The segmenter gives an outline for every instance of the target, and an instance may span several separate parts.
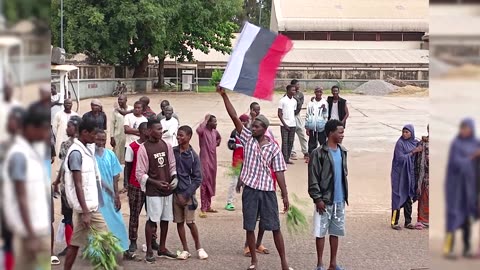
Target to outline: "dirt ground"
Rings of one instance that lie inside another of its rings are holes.
[[[340,241],[339,263],[348,269],[423,269],[428,266],[428,231],[394,231],[389,227],[390,215],[390,195],[389,178],[393,148],[404,124],[411,123],[415,124],[417,137],[425,135],[428,118],[428,99],[419,97],[375,97],[351,95],[345,97],[349,100],[350,116],[347,126],[344,143],[349,150],[349,192],[350,204],[347,208],[347,236]],[[211,257],[205,261],[200,261],[194,257],[186,261],[157,260],[156,264],[150,265],[143,262],[125,262],[124,269],[148,269],[182,267],[182,269],[247,269],[250,259],[243,257],[242,253],[245,236],[242,226],[241,201],[238,194],[236,204],[237,210],[233,212],[222,210],[225,205],[228,184],[227,169],[231,160],[231,151],[227,148],[226,143],[233,126],[225,111],[221,98],[215,93],[196,94],[190,93],[157,93],[150,95],[152,109],[158,113],[160,100],[168,99],[179,116],[181,124],[189,124],[195,129],[208,112],[217,116],[219,133],[223,136],[218,152],[217,196],[213,199],[213,207],[221,211],[217,214],[211,214],[205,219],[197,219],[202,244]],[[308,233],[304,235],[289,235],[284,229],[287,257],[293,269],[314,269],[316,263],[315,239]],[[308,201],[307,184],[307,165],[301,160],[297,160],[294,165],[289,166],[286,175],[289,194],[295,194]],[[266,233],[264,243],[271,251],[271,255],[260,255],[259,260],[259,269],[279,269],[280,265],[271,234]],[[276,114],[278,101],[281,96],[277,95],[273,102],[261,101],[262,113],[270,118],[276,137],[281,137]],[[229,93],[232,101],[239,113],[247,111],[252,98]],[[167,246],[171,251],[175,251],[181,247],[174,225],[170,225]],[[110,112],[116,99],[109,97],[101,99],[105,111]],[[61,220],[60,203],[57,199],[55,203],[55,229]],[[127,198],[123,196],[122,212],[128,225],[128,209]],[[90,269],[87,262],[78,260],[74,269]],[[89,100],[83,100],[80,106],[80,114],[89,110]],[[310,220],[313,212],[313,205],[303,210]],[[191,143],[198,152],[198,138],[195,134]],[[130,105],[141,96],[136,95],[128,97]],[[58,252],[65,248],[64,244],[57,244],[54,251]],[[144,235],[140,232],[139,247],[144,243]],[[328,264],[328,246],[324,256],[324,261]],[[145,223],[145,215],[141,216],[141,224]],[[297,138],[295,149],[300,152]],[[192,251],[192,241],[189,236],[188,240]],[[139,249],[140,257],[145,255]],[[62,269],[58,266],[51,269]],[[282,223],[286,219],[282,216]]]

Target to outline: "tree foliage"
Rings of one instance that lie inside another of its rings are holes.
[[[49,20],[50,12],[49,6],[50,0],[3,0],[3,8],[5,17],[8,23],[15,23],[21,20],[26,19],[38,19],[46,22]]]
[[[147,65],[148,55],[158,56],[163,64],[164,57],[176,57],[180,61],[193,60],[193,50],[197,49],[207,54],[212,49],[226,53],[230,53],[232,33],[239,29],[232,19],[240,12],[243,0],[87,0],[64,0],[64,40],[65,48],[68,53],[85,53],[97,63],[122,64],[135,68],[135,77],[144,77]],[[57,46],[60,44],[60,11],[59,0],[53,0],[51,5],[52,11],[52,43]]]
[[[258,25],[265,28],[269,28],[270,26],[271,9],[272,5],[272,0],[243,0],[243,8],[237,16],[235,20],[240,27],[244,21],[248,21],[253,24]]]

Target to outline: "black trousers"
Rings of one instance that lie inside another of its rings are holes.
[[[471,251],[471,223],[469,218],[467,218],[465,222],[463,224],[461,228],[463,233],[462,234],[464,249],[464,255]],[[445,245],[445,253],[449,253],[453,252],[454,248],[455,240],[455,232],[447,232],[447,237]]]
[[[413,203],[411,199],[410,198],[400,207],[404,209],[405,222],[405,226],[411,223],[412,221],[412,205]],[[393,210],[392,211],[392,225],[398,225],[398,223],[400,215],[400,209],[395,209]]]
[[[317,148],[320,144],[320,146],[325,144],[327,139],[325,131],[319,132],[310,131],[310,134],[308,142],[308,154],[312,154],[310,153]]]

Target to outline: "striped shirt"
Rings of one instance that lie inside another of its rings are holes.
[[[252,132],[248,129],[244,127],[241,133],[237,135],[241,143],[244,147],[244,157],[243,166],[240,177],[241,181],[247,186],[254,189],[264,191],[275,191],[275,182],[272,177],[272,173],[270,169],[271,167],[274,172],[286,171],[286,164],[278,145],[272,141],[267,136],[266,139],[270,142],[262,146],[260,146],[258,141],[252,137]]]

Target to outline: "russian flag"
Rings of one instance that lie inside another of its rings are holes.
[[[239,37],[238,41],[231,55],[225,71],[220,82],[221,87],[261,99],[272,100],[274,88],[274,82],[277,70],[283,57],[289,52],[293,45],[291,40],[283,35],[274,33],[268,30],[246,22]]]

